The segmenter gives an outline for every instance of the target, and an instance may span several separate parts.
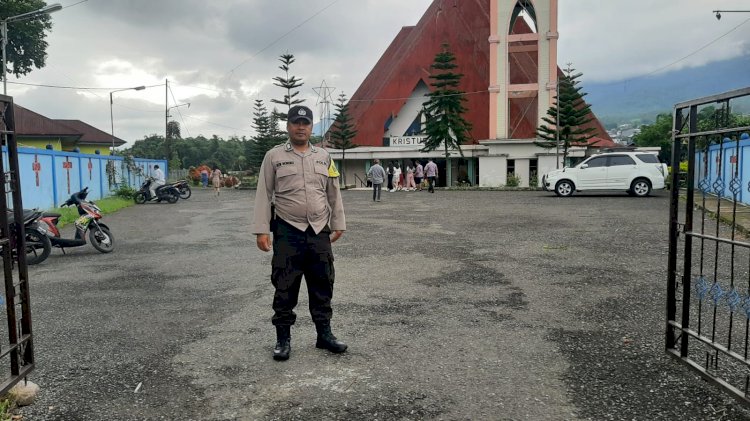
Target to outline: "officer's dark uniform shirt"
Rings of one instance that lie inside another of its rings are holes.
[[[253,234],[270,234],[271,202],[275,207],[276,217],[280,218],[301,231],[311,227],[317,235],[328,225],[332,231],[346,230],[344,210],[338,183],[338,172],[328,152],[310,144],[307,152],[303,154],[296,152],[288,140],[286,143],[275,147],[266,153],[259,173],[253,222]]]

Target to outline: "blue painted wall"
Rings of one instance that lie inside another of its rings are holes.
[[[110,196],[117,185],[109,186],[106,170],[107,161],[115,161],[117,183],[120,183],[123,173],[130,187],[139,188],[145,177],[153,174],[153,166],[158,164],[163,170],[166,176],[168,174],[167,161],[135,158],[135,164],[141,168],[144,175],[140,176],[125,168],[122,157],[114,156],[96,155],[32,148],[18,148],[22,199],[24,208],[50,209],[58,206],[76,192],[88,186],[90,192],[87,198],[94,200]],[[8,163],[7,148],[3,147],[2,152],[5,171],[9,170]]]
[[[747,135],[743,135],[740,141],[725,141],[720,144],[712,144],[707,151],[696,152],[695,185],[697,189],[732,200],[736,197],[737,201],[750,206],[750,139]]]

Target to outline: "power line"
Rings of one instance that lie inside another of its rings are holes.
[[[172,87],[168,87],[170,93],[175,104],[175,109],[177,109],[179,115],[184,127],[187,132],[189,137],[191,137],[189,129],[188,129],[180,110],[179,109],[177,101],[171,88]]]
[[[674,65],[696,54],[710,46],[731,33],[748,22],[750,22],[750,17],[744,21],[718,37],[694,51],[666,65],[644,74],[636,76],[619,81],[614,82],[597,84],[597,85],[602,86],[625,84],[634,80],[650,76]]]
[[[85,2],[90,1],[88,0],[82,0],[68,6],[64,6],[63,9],[64,9],[76,6]]]
[[[290,34],[326,10],[332,6],[340,0],[334,0],[329,4],[288,31],[252,55],[230,70],[227,75],[231,74],[237,69],[258,55],[265,51]]]
[[[83,87],[69,86],[59,85],[43,84],[39,84],[20,82],[15,82],[9,81],[6,83],[12,84],[28,86],[40,87],[62,89],[85,90],[110,90],[127,89],[131,87]],[[144,88],[149,88],[161,86],[164,86],[164,84],[157,84],[153,85],[148,85]]]

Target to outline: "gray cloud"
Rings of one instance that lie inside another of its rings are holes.
[[[279,75],[277,56],[289,50],[297,58],[291,72],[305,81],[300,93],[314,108],[317,95],[312,90],[324,80],[337,89],[334,98],[342,91],[351,96],[403,25],[415,25],[432,0],[341,0],[283,38],[279,38],[334,0],[226,0],[211,2],[192,0],[92,0],[52,14],[53,30],[48,38],[49,44],[47,66],[22,78],[22,82],[112,88],[158,84],[169,78],[177,102],[191,102],[190,110],[181,108],[189,134],[243,135],[249,127],[253,100],[279,98],[284,93],[270,82],[272,77]],[[587,81],[618,80],[646,73],[686,55],[750,17],[727,14],[717,22],[710,10],[746,8],[746,0],[685,0],[679,2],[577,0],[560,2],[560,66],[571,61]],[[109,122],[108,88],[97,92],[99,97],[84,96],[76,92],[41,88],[33,89],[10,85],[9,90],[19,104],[55,118],[80,118],[108,132]],[[117,93],[115,131],[125,139],[138,139],[149,133],[163,133],[164,92],[159,87],[140,92]],[[750,22],[697,55],[669,69],[710,62],[749,53]]]

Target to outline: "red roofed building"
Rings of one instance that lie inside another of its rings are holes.
[[[393,161],[405,168],[416,160],[435,159],[439,166],[442,186],[459,180],[486,186],[506,185],[508,174],[515,174],[524,186],[540,180],[542,173],[558,166],[557,152],[534,145],[535,131],[554,99],[557,78],[561,73],[557,65],[557,0],[434,0],[416,26],[403,27],[350,99],[349,110],[359,134],[352,141],[361,146],[346,152],[345,172],[362,180],[373,158],[380,158],[385,165]],[[459,88],[465,93],[467,112],[464,117],[472,123],[472,143],[463,147],[464,157],[454,150],[448,167],[443,151],[419,152],[424,124],[421,109],[431,88],[431,64],[445,42],[456,57],[457,72],[464,74]],[[603,126],[592,113],[590,125],[601,140],[595,147],[615,146]],[[586,146],[572,149],[572,156],[584,157]],[[331,150],[333,157],[340,160],[341,151]],[[348,178],[347,183],[351,184],[356,181]]]
[[[77,148],[79,152],[93,154],[98,152],[107,156],[113,143],[113,136],[79,120],[68,120],[52,119],[18,105],[14,103],[14,113],[18,143],[22,147],[50,148],[54,150],[73,151]],[[114,137],[114,145],[119,146],[126,144],[124,140]]]

